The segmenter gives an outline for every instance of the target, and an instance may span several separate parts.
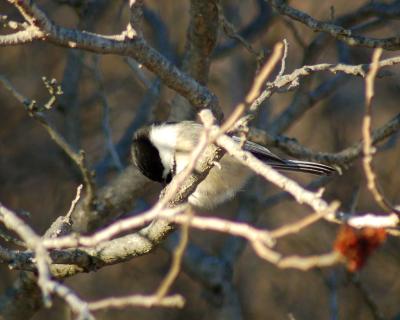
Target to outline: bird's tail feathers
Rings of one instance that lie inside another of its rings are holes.
[[[338,173],[336,169],[330,166],[318,163],[312,162],[303,161],[295,160],[284,160],[282,163],[278,162],[266,162],[274,168],[278,170],[283,170],[308,173],[318,175],[330,175],[334,173]]]

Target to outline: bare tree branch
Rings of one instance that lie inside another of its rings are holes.
[[[32,117],[39,122],[53,140],[77,166],[80,171],[86,187],[85,204],[85,209],[90,210],[94,206],[96,201],[95,186],[92,175],[87,166],[84,150],[80,150],[79,153],[74,150],[57,131],[46,119],[41,111],[47,109],[55,100],[56,95],[51,92],[49,101],[42,106],[38,108],[35,100],[31,100],[19,93],[15,87],[4,77],[0,75],[0,81],[14,96],[25,108]]]
[[[374,152],[372,145],[371,130],[371,124],[372,120],[371,111],[372,100],[374,95],[374,81],[379,69],[379,60],[383,50],[379,48],[374,51],[371,66],[371,68],[365,80],[366,86],[365,101],[366,99],[366,111],[364,116],[362,129],[363,139],[363,164],[364,170],[367,180],[367,187],[375,199],[375,201],[385,210],[392,211],[399,214],[400,212],[395,209],[385,198],[382,192],[378,189],[377,182],[377,178],[372,166],[372,156]]]
[[[295,157],[332,164],[341,165],[347,165],[349,164],[362,155],[362,151],[363,141],[357,142],[350,146],[336,153],[320,152],[314,151],[302,145],[294,139],[292,138],[281,136],[272,136],[262,130],[251,128],[249,135],[249,139],[262,145],[277,147],[289,155]],[[376,145],[385,139],[397,133],[400,129],[400,114],[399,114],[379,128],[373,130],[371,135],[372,141],[371,140],[372,145]]]
[[[183,73],[169,62],[166,58],[153,48],[148,45],[145,40],[139,37],[126,41],[126,35],[122,33],[118,35],[106,36],[84,31],[81,32],[55,25],[39,7],[34,2],[27,0],[21,1],[7,0],[13,4],[22,12],[24,17],[31,25],[34,21],[35,28],[29,29],[30,33],[28,39],[24,38],[22,42],[14,41],[10,44],[7,40],[9,36],[0,36],[0,45],[5,45],[25,43],[34,40],[44,40],[60,46],[83,49],[94,52],[106,54],[114,54],[131,56],[157,75],[164,81],[166,85],[175,90],[189,100],[192,104],[198,108],[211,108],[220,120],[222,116],[216,97],[206,87],[202,86],[192,78]]]
[[[282,0],[268,0],[268,3],[281,14],[287,16],[292,19],[302,23],[314,31],[321,31],[329,34],[339,40],[343,41],[352,46],[359,46],[371,48],[381,47],[387,50],[398,50],[400,45],[400,39],[397,37],[390,37],[381,39],[371,38],[359,35],[355,35],[349,30],[334,24],[327,22],[323,22],[315,19],[309,15],[288,5]]]

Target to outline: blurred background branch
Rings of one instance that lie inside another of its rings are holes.
[[[0,298],[0,317],[7,319],[35,319],[60,318],[65,304],[54,298],[52,308],[43,308],[41,287],[60,295],[76,316],[115,320],[131,318],[129,307],[135,307],[135,319],[261,319],[267,318],[323,319],[327,318],[372,319],[394,318],[400,314],[396,298],[400,291],[400,284],[397,280],[398,237],[389,237],[380,251],[371,257],[349,286],[347,272],[343,266],[331,266],[345,259],[348,270],[367,258],[343,245],[350,238],[363,243],[380,242],[381,229],[343,230],[323,219],[325,211],[311,212],[286,193],[256,178],[234,200],[207,213],[196,212],[192,219],[182,213],[147,225],[154,216],[131,228],[126,224],[120,231],[88,247],[84,242],[126,222],[138,221],[158,199],[161,187],[143,177],[130,161],[131,136],[142,125],[154,121],[195,119],[201,109],[210,108],[219,121],[229,117],[245,96],[276,44],[286,39],[283,67],[277,66],[262,85],[263,91],[250,108],[255,118],[250,124],[249,139],[294,157],[329,163],[341,169],[343,175],[314,180],[310,177],[290,176],[327,204],[339,199],[342,204],[334,219],[357,225],[386,227],[388,234],[397,235],[399,180],[396,175],[399,160],[398,63],[400,1],[311,2],[297,1],[206,1],[192,0],[186,2],[77,0],[0,1],[1,46],[0,109],[0,199],[36,236],[31,244],[5,225],[0,231],[1,288],[5,292]],[[368,192],[360,161],[366,141],[361,132],[365,103],[364,79],[370,71],[372,47],[384,48],[374,83],[373,124],[370,128],[370,152],[380,184],[393,208],[385,211],[377,205]],[[35,257],[40,243],[56,243],[70,240],[74,245],[48,250],[48,268],[57,279],[43,278],[44,259]],[[180,204],[205,174],[192,173],[183,190],[172,188],[175,198],[169,204]],[[306,269],[316,265],[325,267],[304,272],[280,268],[294,266]],[[40,81],[42,77],[60,79],[63,94],[58,95],[57,83],[52,80]],[[167,273],[168,279],[160,295],[154,294]],[[184,224],[181,243],[175,229]],[[83,181],[81,196],[74,196],[76,188]],[[268,234],[268,246],[256,237]],[[256,258],[252,249],[271,262]]]

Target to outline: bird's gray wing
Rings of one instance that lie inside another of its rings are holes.
[[[313,162],[297,160],[289,160],[280,158],[265,147],[253,142],[249,141],[245,141],[243,146],[243,150],[251,152],[254,156],[278,170],[283,170],[309,173],[319,175],[329,175],[338,172],[335,168],[327,165]],[[232,139],[238,143],[242,140],[236,136],[232,136]]]
[[[248,151],[255,155],[258,158],[263,161],[269,162],[269,161],[277,163],[285,164],[285,161],[273,153],[268,149],[265,147],[253,142],[249,141],[246,140],[242,148],[243,150]],[[239,143],[241,142],[241,138],[234,136],[230,137],[236,142]]]

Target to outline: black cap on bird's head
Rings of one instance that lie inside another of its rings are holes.
[[[151,127],[145,127],[138,130],[135,134],[133,138],[133,143],[131,149],[132,158],[134,163],[141,172],[145,176],[150,179],[162,183],[169,183],[172,177],[170,171],[164,178],[165,172],[164,174],[165,169],[160,156],[159,151],[150,140],[150,133]]]

